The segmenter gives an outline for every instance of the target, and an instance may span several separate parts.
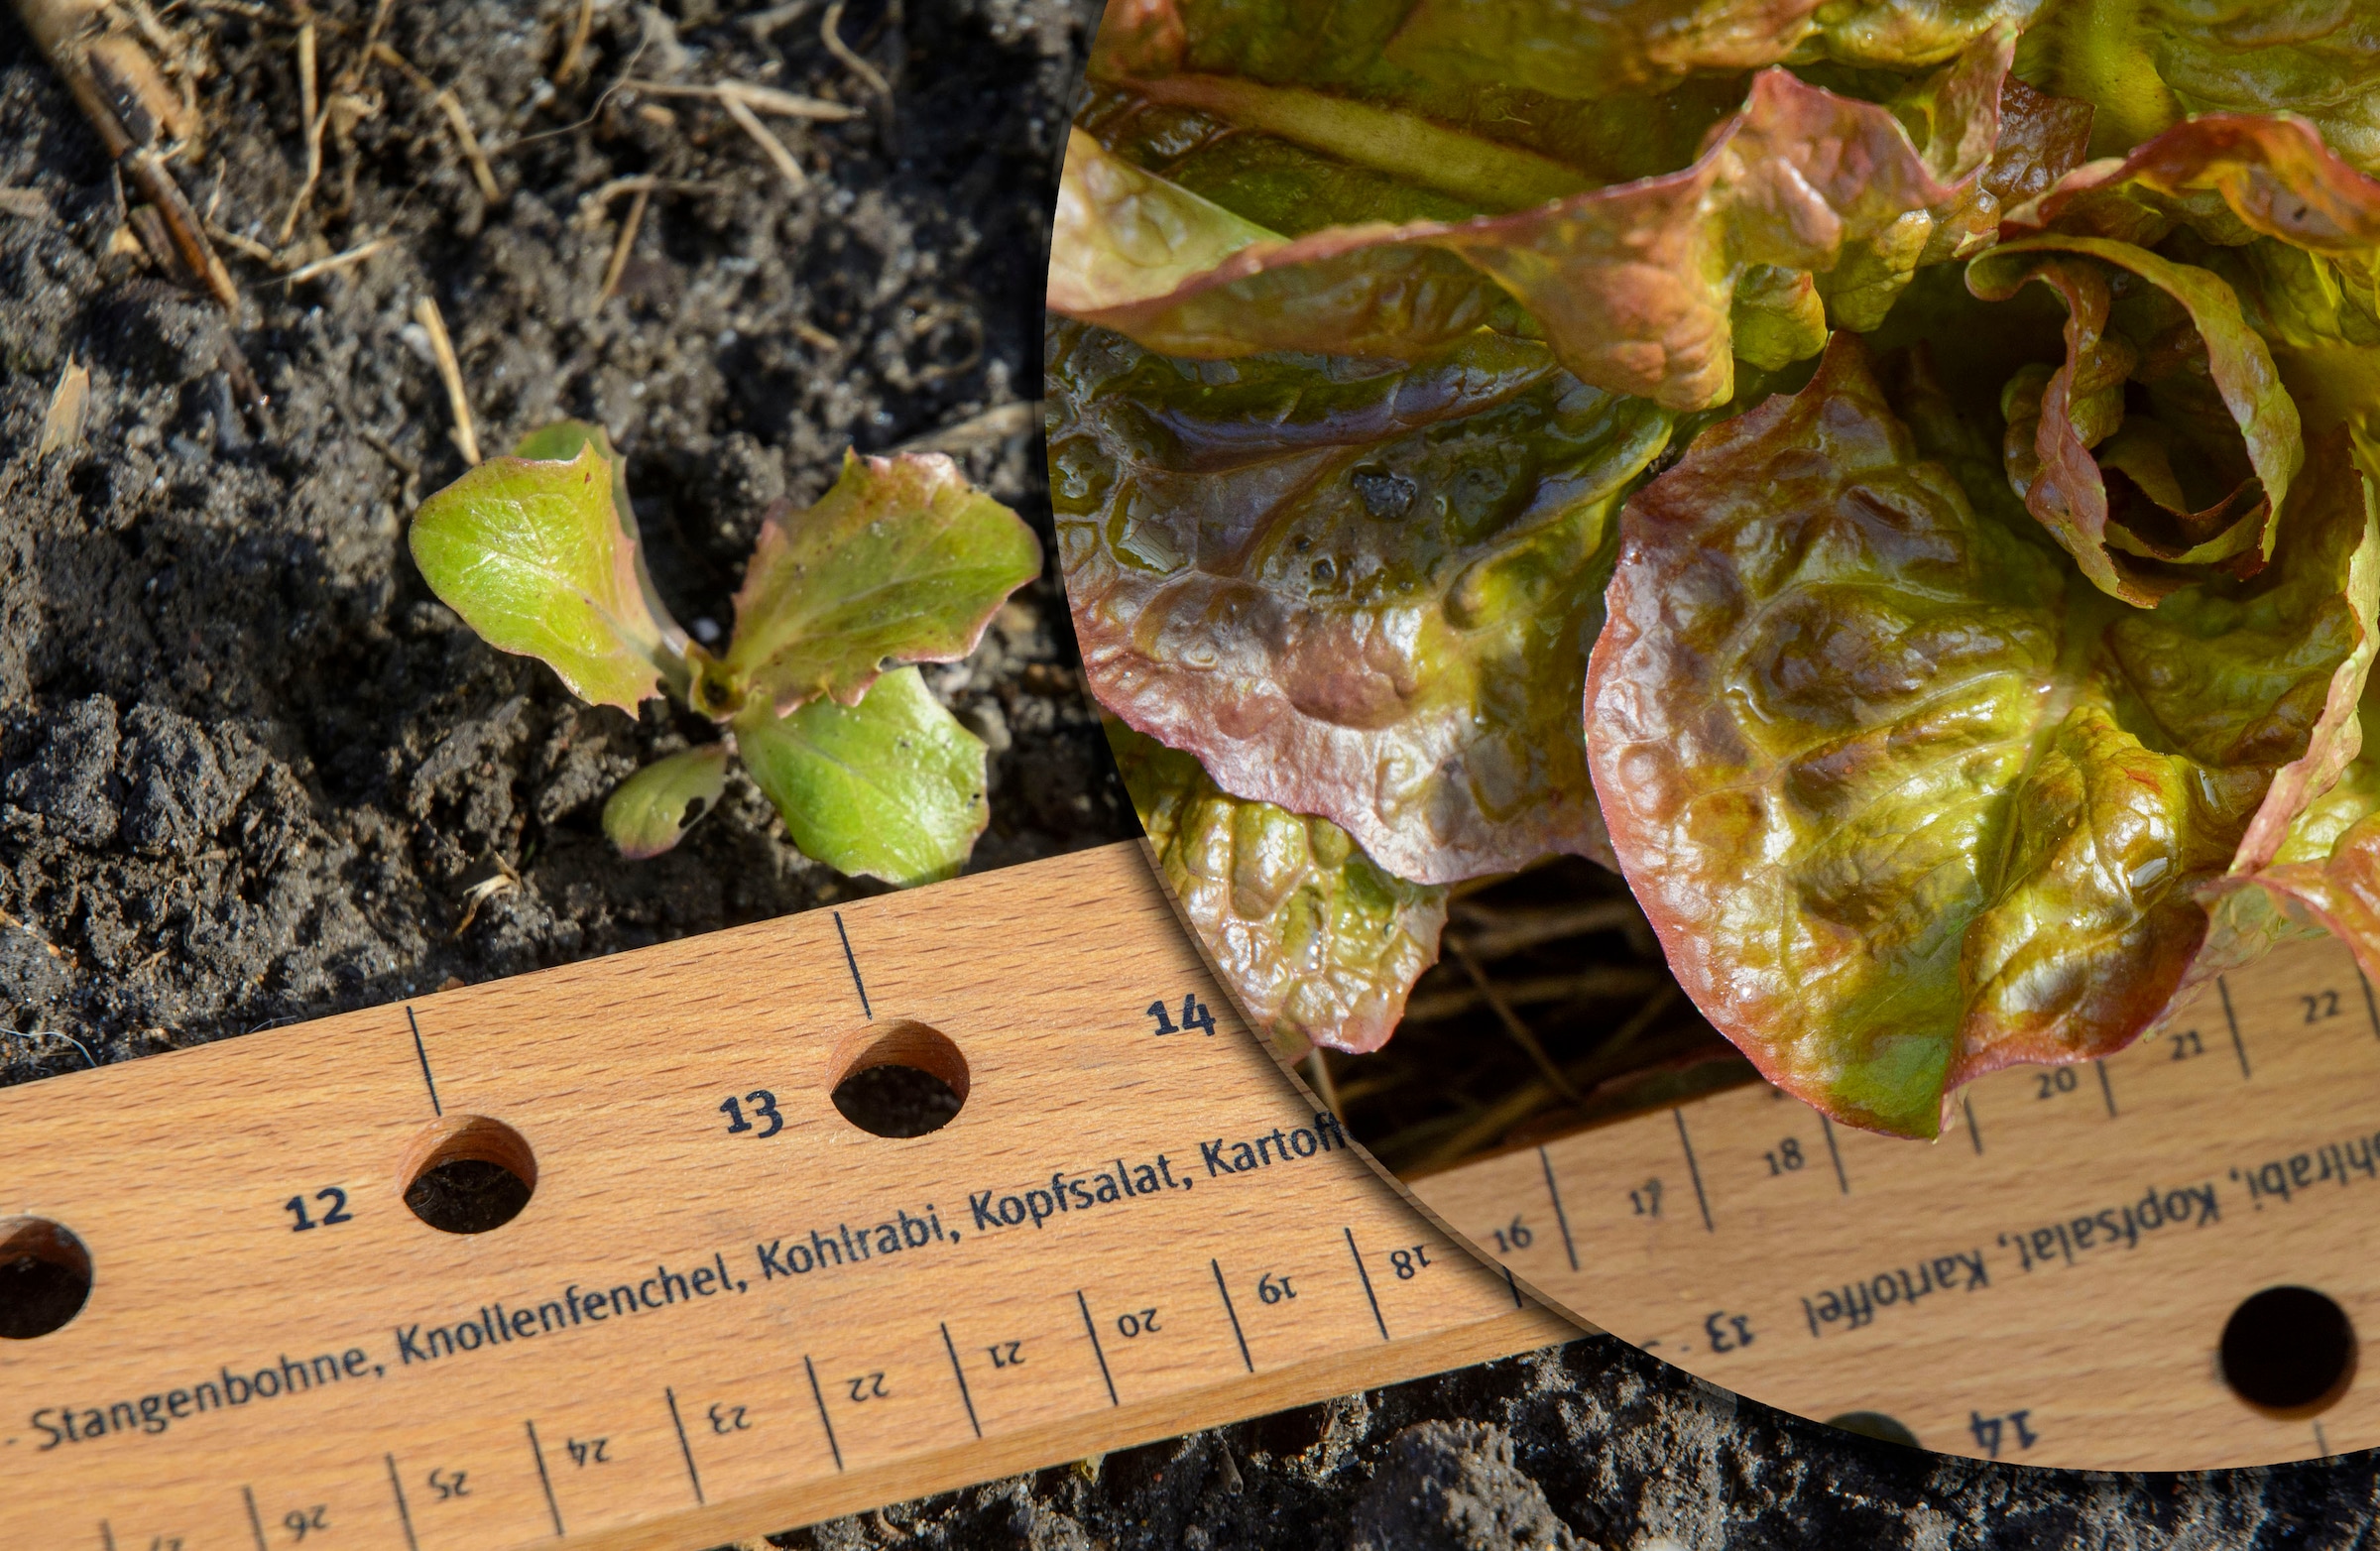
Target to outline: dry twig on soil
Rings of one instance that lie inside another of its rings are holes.
[[[642,225],[652,190],[646,186],[636,188],[629,211],[613,248],[599,293],[590,310],[590,315],[601,310],[615,293]]]
[[[627,81],[624,88],[646,95],[707,98],[721,101],[738,100],[759,113],[821,122],[846,122],[862,116],[861,110],[844,104],[734,79],[708,84],[666,82],[648,79]]]
[[[317,42],[316,24],[309,19],[300,26],[297,41],[297,61],[300,88],[301,118],[305,140],[306,170],[299,188],[286,214],[277,242],[287,246],[303,212],[309,205],[321,172],[321,145],[324,120],[319,108]]]
[[[1027,433],[1042,419],[1042,401],[1026,401],[996,406],[966,419],[905,440],[892,448],[894,452],[928,450],[955,452],[999,445],[1015,436]]]
[[[821,30],[822,41],[831,53],[875,91],[881,97],[891,98],[892,88],[888,79],[869,61],[850,47],[840,36],[839,27],[846,0],[833,0],[822,19]]]
[[[99,137],[108,156],[148,202],[145,216],[129,220],[153,262],[170,275],[184,276],[210,293],[235,320],[241,311],[238,291],[167,164],[168,153],[196,139],[197,123],[189,101],[167,86],[161,68],[131,32],[110,30],[105,0],[14,0],[19,17]]]
[[[351,267],[394,245],[394,237],[383,236],[366,242],[336,255],[309,263],[291,273],[283,280],[286,288]]]
[[[475,466],[482,461],[458,361],[440,311],[433,298],[424,296],[416,301],[413,314],[427,334],[448,400],[453,420],[449,436],[468,464]]]
[[[555,85],[568,85],[583,67],[586,48],[590,38],[594,9],[594,0],[579,0],[572,28],[562,56],[551,76]]]
[[[789,186],[797,193],[806,191],[808,179],[795,157],[740,98],[730,96],[719,99],[724,110],[769,157]]]

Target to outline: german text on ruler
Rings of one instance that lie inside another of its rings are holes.
[[[0,1344],[0,1542],[138,1551],[469,1551],[527,1545],[688,1546],[753,1533],[1557,1339],[1566,1331],[1397,1200],[1229,1015],[1134,848],[1121,847],[415,1003],[1,1092],[0,1217],[62,1223],[91,1253],[89,1303],[52,1336]],[[422,1142],[494,1120],[534,1150],[535,1192],[518,1218],[489,1234],[439,1234],[399,1199]],[[855,1059],[935,1038],[961,1053],[965,1106],[942,1131],[907,1140],[865,1134],[826,1096]]]
[[[1417,1196],[1550,1300],[1719,1383],[1812,1416],[1877,1411],[1898,1418],[1930,1449],[2070,1467],[2187,1469],[2310,1457],[2380,1444],[2380,1383],[2356,1387],[2320,1411],[2277,1416],[2244,1403],[2222,1383],[2212,1357],[2227,1315],[2261,1287],[2302,1282],[2336,1300],[2363,1331],[2380,1324],[2380,1010],[2344,948],[2327,942],[2295,944],[2207,988],[2158,1034],[2103,1062],[2002,1072],[1965,1089],[1957,1128],[1929,1145],[1844,1129],[1759,1085],[1417,1181]]]

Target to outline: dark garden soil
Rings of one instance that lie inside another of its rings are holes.
[[[248,299],[242,326],[153,275],[119,238],[124,212],[106,158],[12,19],[0,21],[0,1084],[17,1082],[828,903],[863,889],[798,856],[746,782],[670,856],[624,866],[596,826],[611,785],[685,735],[668,717],[584,709],[539,664],[488,651],[429,595],[403,550],[412,507],[463,468],[416,300],[434,298],[453,336],[481,444],[493,450],[561,414],[602,420],[623,448],[658,584],[680,619],[721,623],[765,507],[821,492],[842,449],[937,443],[1048,533],[1033,413],[1048,198],[1091,5],[1068,0],[851,0],[839,28],[891,96],[823,44],[819,4],[737,14],[707,0],[596,0],[582,71],[555,85],[577,1],[397,0],[382,37],[409,65],[356,66],[371,6],[346,0],[315,10],[322,87],[346,93],[310,202],[280,238],[305,170],[295,23],[304,0],[191,0],[155,9],[192,50],[206,144],[180,171]],[[2376,1493],[2373,1461],[2188,1480],[2056,1477],[1931,1460],[1741,1405],[1602,1337],[1565,1348],[778,1536],[787,1545],[1127,1547],[1876,1546],[2361,1545]],[[972,866],[988,870],[1135,832],[1079,682],[1055,569],[1004,612],[977,657],[928,681],[995,749],[991,824]],[[1568,905],[1524,880],[1457,914],[1499,982],[1577,980],[1522,999],[1563,1061],[1586,1062],[1660,992],[1659,961],[1625,913],[1547,937],[1543,911]],[[1441,1154],[1532,1071],[1449,966],[1421,988],[1447,1009],[1437,1033],[1417,1022],[1399,1059],[1420,1071],[1471,1061],[1461,1101],[1350,1091],[1416,1160]],[[863,106],[845,125],[769,120],[808,170],[799,194],[714,101],[628,88],[631,76],[674,85],[734,78]],[[1670,1006],[1630,1033],[1626,1060],[1689,1072],[1708,1041]],[[70,356],[91,370],[88,421],[74,446],[38,456],[43,416]],[[633,201],[621,178],[657,180],[607,299],[605,276]],[[500,195],[488,198],[434,93],[452,89]],[[387,247],[328,276],[284,285],[287,270],[385,238]],[[270,402],[242,404],[241,362]]]

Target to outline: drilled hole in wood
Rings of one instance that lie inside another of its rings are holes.
[[[853,1125],[876,1135],[898,1138],[922,1135],[945,1127],[966,1103],[971,1079],[965,1057],[948,1037],[923,1023],[902,1020],[869,1028],[843,1042],[837,1053],[832,1100],[839,1113]]]
[[[500,1228],[518,1216],[534,1194],[537,1173],[534,1152],[520,1133],[502,1123],[484,1117],[445,1117],[418,1137],[402,1172],[405,1205],[425,1224],[449,1234],[477,1234]]]
[[[2287,1285],[2263,1289],[2244,1300],[2226,1320],[2218,1357],[2223,1380],[2243,1400],[2270,1413],[2303,1417],[2322,1411],[2341,1397],[2351,1384],[2357,1363],[2358,1341],[2346,1312],[2333,1299],[2310,1287]]]
[[[1919,1440],[1912,1430],[1892,1416],[1876,1411],[1861,1410],[1844,1413],[1828,1418],[1828,1425],[1863,1437],[1911,1448],[1921,1448]]]
[[[68,1229],[43,1218],[19,1217],[0,1219],[0,1339],[27,1340],[49,1335],[71,1321],[85,1304],[91,1284],[93,1267],[87,1251]]]

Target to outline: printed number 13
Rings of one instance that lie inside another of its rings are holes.
[[[1215,1025],[1211,1012],[1192,994],[1185,994],[1182,1000],[1179,1030],[1169,1017],[1166,1004],[1161,1000],[1151,1003],[1143,1014],[1154,1018],[1156,1025],[1152,1032],[1157,1035],[1197,1030],[1212,1036]]]

